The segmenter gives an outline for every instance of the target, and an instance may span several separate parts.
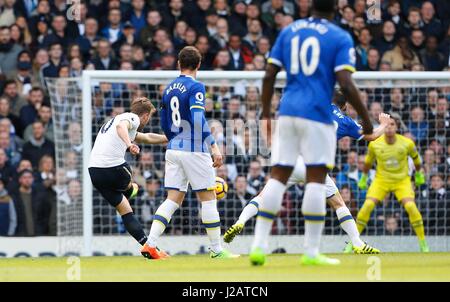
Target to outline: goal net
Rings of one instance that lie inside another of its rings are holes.
[[[58,197],[58,235],[60,239],[60,254],[83,253],[87,255],[109,251],[116,253],[136,249],[136,245],[126,232],[119,215],[92,187],[87,170],[90,149],[100,126],[116,115],[129,110],[131,100],[138,96],[147,96],[159,110],[162,92],[166,85],[179,74],[175,71],[85,71],[82,78],[60,78],[46,79],[52,104],[55,133]],[[450,197],[446,190],[450,184],[450,119],[448,109],[450,94],[450,75],[446,72],[376,72],[372,73],[358,72],[354,76],[363,100],[367,105],[373,122],[377,127],[377,116],[381,112],[399,115],[402,121],[401,133],[415,141],[424,163],[427,184],[415,189],[418,207],[423,216],[426,232],[432,250],[449,250],[450,220]],[[225,165],[216,172],[229,183],[230,189],[225,199],[218,201],[223,231],[235,222],[246,203],[265,185],[270,169],[270,152],[261,138],[259,129],[260,99],[263,72],[199,72],[198,79],[204,83],[207,91],[205,112],[214,136],[225,156]],[[127,159],[133,170],[133,177],[140,187],[139,196],[130,203],[145,229],[149,231],[153,214],[164,199],[164,146],[141,146],[141,153],[137,158],[127,154]],[[418,246],[406,212],[390,194],[374,211],[363,238],[387,250],[416,251]],[[364,201],[366,191],[357,188],[367,146],[366,142],[344,138],[337,143],[336,166],[331,173],[354,217]],[[275,247],[293,252],[281,238],[293,240],[304,233],[304,222],[301,212],[303,185],[298,185],[287,189],[281,209],[271,232],[280,239]],[[199,203],[193,193],[189,192],[181,209],[177,211],[165,233],[165,238],[183,237],[170,245],[175,252],[182,252],[187,240],[193,240],[194,246],[205,232],[200,220]],[[346,238],[333,211],[328,209],[326,220],[324,243],[330,251],[340,251],[345,245]],[[273,110],[275,111],[285,84],[285,74],[281,73],[277,80],[277,89],[273,99]],[[143,132],[161,132],[158,112]],[[254,218],[244,228],[243,236],[253,234]],[[240,252],[246,252],[250,236],[241,242]],[[348,105],[347,114],[357,120],[357,113]],[[119,247],[126,243],[130,249]],[[414,167],[411,161],[411,176]]]

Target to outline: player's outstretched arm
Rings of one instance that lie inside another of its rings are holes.
[[[262,104],[262,119],[270,119],[271,115],[271,101],[274,91],[274,87],[277,73],[280,71],[280,67],[274,64],[268,63],[266,69],[265,74],[263,80],[261,100]]]
[[[390,115],[385,113],[380,113],[379,118],[380,125],[376,128],[374,129],[372,134],[367,134],[363,136],[363,139],[367,141],[371,141],[375,140],[384,134],[385,131],[390,119]]]
[[[151,144],[163,144],[168,142],[168,140],[166,136],[161,134],[151,133],[144,133],[138,132],[136,136],[135,141],[136,143]]]
[[[359,92],[354,83],[350,71],[344,69],[336,72],[336,78],[340,86],[345,97],[358,113],[362,120],[363,134],[373,134],[373,127],[370,121],[369,114],[367,109],[361,101]]]
[[[132,143],[130,138],[128,132],[131,126],[130,122],[126,120],[122,120],[124,121],[121,121],[117,124],[116,129],[118,135],[126,145],[129,150],[131,154],[135,155],[139,154],[140,150],[138,146]]]

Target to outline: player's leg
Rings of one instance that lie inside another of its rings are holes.
[[[168,225],[174,213],[181,205],[184,199],[188,184],[187,178],[178,157],[178,152],[173,150],[167,150],[165,157],[166,162],[165,167],[165,176],[164,185],[167,192],[167,197],[161,204],[155,212],[148,239],[147,244],[150,248],[148,252],[156,254],[151,258],[158,259],[158,255],[162,254],[164,259],[164,252],[160,251],[157,246],[157,241],[163,233]]]
[[[256,216],[258,212],[262,197],[259,194],[249,201],[242,211],[237,221],[225,232],[224,237],[224,241],[229,244],[235,237],[237,235],[241,233],[247,221]]]
[[[295,122],[296,118],[284,116],[281,116],[277,122],[276,130],[273,136],[272,155],[272,160],[273,166],[271,170],[271,176],[260,195],[262,197],[255,226],[255,234],[251,249],[250,260],[253,265],[262,265],[265,261],[265,253],[268,247],[268,239],[272,227],[273,221],[281,207],[282,198],[286,188],[286,184],[293,170],[298,156],[300,152],[299,144],[291,143],[297,141],[299,135],[295,126]]]
[[[239,255],[234,255],[221,247],[221,225],[219,212],[217,208],[217,200],[215,192],[215,173],[210,153],[195,152],[189,153],[184,151],[182,164],[188,180],[192,188],[192,190],[196,192],[197,197],[201,204],[201,219],[207,233],[210,243],[210,258],[233,258]]]
[[[147,240],[147,236],[146,236],[142,226],[135,216],[127,198],[123,196],[122,192],[128,188],[131,182],[131,175],[127,169],[128,165],[126,163],[117,167],[105,168],[89,168],[90,177],[94,186],[100,193],[118,212],[121,216],[125,227],[128,232],[139,244],[144,245]]]
[[[224,237],[224,241],[228,243],[232,241],[236,235],[240,233],[243,229],[247,221],[258,214],[259,206],[262,202],[262,198],[261,194],[258,194],[245,206],[238,219],[236,223],[231,226],[225,233]],[[302,157],[298,156],[297,162],[291,175],[287,183],[287,187],[300,183],[304,183],[306,175],[306,168]]]
[[[425,238],[425,234],[423,221],[422,216],[416,205],[415,200],[415,194],[412,188],[411,182],[409,178],[397,184],[395,188],[394,193],[397,199],[401,202],[407,213],[409,218],[410,223],[418,239],[421,252],[429,252],[429,248]]]
[[[320,254],[319,251],[320,242],[325,222],[326,208],[326,194],[327,188],[325,184],[328,169],[334,166],[336,143],[336,133],[333,125],[329,125],[307,120],[299,120],[297,124],[305,130],[301,138],[301,151],[306,167],[306,182],[302,206],[302,211],[305,221],[305,229],[304,242],[305,252],[301,259],[302,263],[308,265],[336,265],[341,262],[336,259],[332,259]]]
[[[379,202],[384,199],[389,190],[388,189],[388,185],[380,182],[376,177],[370,186],[366,195],[366,199],[363,205],[359,211],[357,215],[357,220],[356,220],[358,231],[361,234],[364,230],[366,228],[367,224],[370,219],[371,214],[374,209]]]
[[[148,251],[152,259],[159,259],[168,257],[166,253],[158,248],[158,241],[161,235],[162,235],[169,224],[172,217],[174,213],[181,205],[183,201],[185,196],[185,192],[180,191],[172,189],[167,191],[167,197],[165,201],[160,204],[153,217],[153,221],[150,230],[147,243],[146,245],[149,247]]]
[[[131,180],[125,191],[124,190],[123,194],[127,200],[130,200],[136,196],[138,196],[137,195],[139,188],[138,184],[133,182],[132,181],[132,171],[129,165],[127,164],[125,164],[123,168],[125,172],[125,173],[129,174]]]

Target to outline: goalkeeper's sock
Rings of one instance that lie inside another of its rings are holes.
[[[319,253],[320,240],[324,226],[326,211],[326,188],[325,184],[317,183],[306,183],[302,207],[302,211],[305,221],[305,234],[304,238],[305,254],[310,257],[316,257]]]
[[[142,245],[146,244],[147,238],[142,226],[136,218],[133,212],[131,212],[121,216],[122,220],[126,229],[131,236]]]
[[[211,250],[215,253],[219,253],[222,251],[221,242],[221,229],[220,218],[219,213],[217,209],[217,200],[211,200],[209,201],[205,201],[201,202],[201,216],[202,222],[206,229],[206,231],[210,241],[210,246]]]
[[[147,244],[151,247],[156,247],[158,239],[164,231],[168,225],[174,213],[179,207],[177,203],[171,200],[166,199],[159,207],[154,215]]]
[[[346,206],[343,206],[337,209],[336,210],[336,214],[339,220],[340,224],[340,226],[347,234],[349,236],[353,246],[358,247],[362,247],[364,244],[360,237],[355,221],[352,216],[349,210]]]
[[[248,220],[257,215],[259,206],[261,202],[261,196],[259,195],[255,197],[244,207],[244,208],[239,217],[236,223],[236,224],[240,224],[245,225]]]
[[[366,199],[362,207],[358,213],[357,216],[357,220],[356,220],[358,232],[361,234],[362,232],[365,228],[366,227],[369,220],[372,212],[375,207],[376,203],[372,200],[370,199]]]
[[[405,210],[407,211],[410,223],[414,230],[416,235],[420,241],[425,239],[424,225],[423,224],[422,216],[416,205],[416,203],[411,201],[412,202],[406,202],[404,205]]]
[[[267,183],[261,195],[260,205],[257,217],[255,228],[255,236],[252,245],[252,250],[257,248],[261,248],[265,252],[268,246],[268,237],[269,237],[273,222],[281,206],[283,196],[286,189],[286,185],[275,179],[270,179]]]

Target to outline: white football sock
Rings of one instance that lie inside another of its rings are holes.
[[[336,214],[338,218],[340,223],[340,227],[345,231],[350,238],[351,241],[353,245],[354,246],[358,247],[362,247],[364,243],[363,242],[360,238],[360,235],[357,229],[357,227],[355,221],[352,216],[349,210],[346,206],[342,206],[336,210]]]
[[[255,197],[244,207],[244,208],[239,217],[236,223],[237,224],[241,224],[245,225],[248,220],[257,215],[259,206],[261,202],[262,197],[259,195]]]
[[[319,252],[320,241],[324,225],[326,210],[326,188],[325,184],[315,183],[306,183],[302,207],[302,212],[305,219],[305,233],[304,238],[305,254],[311,257],[317,256]]]
[[[154,216],[149,235],[147,243],[150,247],[156,247],[158,238],[160,237],[166,228],[170,221],[174,212],[180,207],[177,203],[171,200],[166,199],[158,208]]]
[[[255,227],[255,235],[254,240],[252,245],[252,249],[257,248],[262,248],[265,253],[268,247],[268,239],[272,227],[273,221],[281,207],[282,200],[284,193],[286,189],[286,185],[275,179],[270,179],[267,183],[264,189],[260,195],[261,197],[259,209]]]
[[[217,202],[218,201],[214,200],[207,201],[201,202],[201,216],[202,222],[206,229],[206,231],[210,241],[210,247],[213,252],[218,253],[222,251],[221,242],[221,237],[220,218],[219,213],[217,209]]]

